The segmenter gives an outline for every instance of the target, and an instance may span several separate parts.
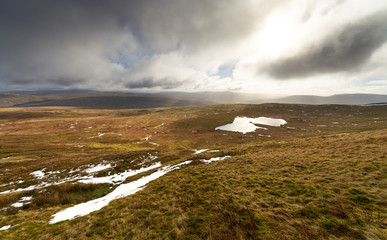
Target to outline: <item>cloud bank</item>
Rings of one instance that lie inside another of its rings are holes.
[[[387,40],[387,11],[381,11],[357,22],[342,27],[335,32],[329,35],[320,43],[311,46],[307,46],[304,51],[298,55],[278,60],[266,66],[261,70],[267,73],[278,79],[289,79],[299,77],[303,77],[323,73],[332,73],[344,71],[357,71],[371,58],[372,54],[378,50]]]
[[[365,7],[361,0],[329,0],[322,2],[310,0],[277,0],[273,1],[255,0],[196,0],[160,0],[134,1],[116,0],[105,1],[95,0],[79,0],[53,1],[49,0],[21,1],[4,0],[0,2],[0,86],[0,90],[52,88],[88,88],[108,90],[130,89],[219,90],[230,90],[275,91],[280,87],[306,80],[313,87],[313,77],[323,82],[324,77],[339,77],[341,83],[350,82],[358,87],[387,77],[382,68],[386,54],[385,44],[387,40],[386,28],[387,12],[380,9],[387,9],[387,2],[380,0],[370,0]],[[285,83],[279,87],[278,79]],[[385,88],[378,84],[379,89]]]

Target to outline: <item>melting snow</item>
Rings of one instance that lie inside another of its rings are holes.
[[[219,150],[210,150],[209,152],[212,153],[221,151]]]
[[[277,119],[262,117],[255,118],[241,117],[240,118],[239,116],[234,119],[233,123],[224,125],[222,126],[216,127],[215,130],[230,131],[236,132],[240,132],[244,134],[249,132],[253,132],[257,129],[261,129],[268,130],[267,128],[259,127],[254,124],[256,124],[272,126],[278,127],[287,123],[285,120],[281,119]]]
[[[154,128],[158,128],[163,126],[165,124],[163,123],[159,125],[154,127]]]
[[[194,150],[194,154],[199,154],[208,150],[210,149],[198,149],[200,150],[194,149],[193,152]]]
[[[56,223],[62,221],[74,219],[74,218],[87,215],[92,212],[99,210],[109,204],[113,200],[131,195],[145,188],[146,184],[162,176],[171,171],[178,169],[183,165],[191,163],[193,161],[187,161],[182,163],[171,166],[166,166],[151,174],[129,183],[120,185],[112,192],[103,197],[83,203],[74,206],[61,211],[53,215],[53,218],[48,222],[51,224]]]
[[[160,146],[160,144],[152,142],[149,141],[148,143],[156,146]]]
[[[160,162],[155,164],[148,167],[135,170],[129,170],[122,173],[115,174],[110,176],[102,177],[82,176],[76,176],[68,177],[52,183],[44,182],[36,185],[32,185],[24,188],[13,189],[0,192],[0,195],[10,193],[17,192],[34,190],[35,189],[39,189],[55,185],[58,185],[67,182],[77,181],[83,183],[92,183],[96,184],[103,183],[108,183],[115,184],[122,183],[127,177],[156,168],[161,166]],[[76,172],[78,170],[73,170],[68,173]]]
[[[223,160],[232,157],[230,156],[226,156],[222,157],[215,157],[208,160],[205,159],[201,160],[203,162],[207,164],[211,163],[212,162]]]
[[[152,165],[148,167],[142,168],[135,170],[130,170],[120,173],[109,176],[103,177],[86,177],[86,179],[79,180],[78,182],[83,183],[89,183],[98,184],[105,183],[116,184],[121,183],[126,180],[127,177],[133,176],[139,173],[145,172],[153,169],[161,167],[161,163],[159,162],[157,163]]]
[[[39,179],[42,179],[45,175],[45,174],[42,170],[45,170],[44,169],[40,170],[39,170],[32,172],[29,174]]]
[[[6,230],[12,227],[10,226],[12,225],[7,225],[2,227],[1,226],[0,230]]]
[[[98,172],[106,169],[112,168],[112,165],[110,163],[106,164],[101,164],[103,163],[99,164],[95,166],[93,166],[89,168],[85,169],[85,172],[90,173]]]
[[[15,203],[10,206],[17,208],[21,207],[25,204],[21,202],[17,202]]]

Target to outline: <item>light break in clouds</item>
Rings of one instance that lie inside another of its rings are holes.
[[[131,1],[117,0],[102,1],[98,0],[42,0],[26,1],[5,0],[0,2],[0,90],[56,88],[86,88],[106,90],[172,90],[195,91],[212,90],[221,91],[235,90],[255,92],[263,94],[324,94],[363,92],[387,94],[387,0],[328,0],[324,1],[306,0],[276,0],[272,1],[256,0],[195,0],[135,0]]]

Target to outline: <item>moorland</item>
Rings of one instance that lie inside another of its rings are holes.
[[[218,105],[198,107],[138,109],[100,109],[69,107],[25,107],[0,109],[0,238],[5,239],[387,239],[387,106],[270,104],[254,105]],[[80,204],[107,196],[126,184],[142,181],[156,174],[160,175],[140,186],[133,192],[114,198],[103,208],[72,219],[52,222],[55,214]],[[266,126],[253,132],[244,133],[215,130],[216,127],[230,123],[238,116],[284,119],[287,123],[281,126]],[[115,182],[101,180],[127,172],[127,177]]]

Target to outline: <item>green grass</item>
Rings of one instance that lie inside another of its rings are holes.
[[[30,205],[20,209],[11,208],[0,213],[0,226],[11,224],[15,226],[6,231],[0,231],[0,238],[11,239],[354,239],[386,239],[387,217],[387,161],[387,131],[384,123],[387,119],[387,108],[380,107],[340,106],[336,105],[318,106],[274,104],[258,105],[223,105],[199,108],[188,108],[153,110],[93,110],[66,108],[50,109],[54,114],[48,117],[37,114],[32,124],[30,115],[17,120],[13,117],[2,119],[7,124],[0,133],[0,157],[13,157],[0,162],[3,175],[0,176],[1,183],[16,182],[0,189],[4,190],[39,183],[28,173],[44,168],[48,171],[65,170],[104,160],[116,164],[113,169],[100,172],[98,176],[139,168],[148,154],[160,156],[157,160],[167,165],[188,160],[195,160],[189,166],[172,172],[148,184],[145,189],[133,195],[112,202],[101,210],[80,218],[55,224],[48,224],[52,214],[72,205],[102,196],[113,190],[109,185],[64,184],[34,191],[0,195],[0,207],[6,207],[15,202],[22,196],[33,195],[34,199]],[[283,127],[270,129],[271,138],[260,137],[258,133],[240,134],[215,131],[214,127],[231,121],[235,115],[256,117],[261,116],[284,118],[293,129]],[[199,159],[230,155],[229,159],[204,165]],[[220,152],[192,155],[194,148],[220,149]],[[152,134],[151,141],[161,145],[156,147],[147,143],[142,139]],[[78,120],[76,130],[69,130],[68,125]],[[131,181],[150,173],[145,173],[126,180]],[[102,137],[93,139],[99,132],[108,133]],[[61,172],[58,177],[65,177],[68,172]],[[24,183],[15,183],[23,178]],[[34,109],[43,112],[48,109]],[[164,122],[162,127],[154,128]]]

